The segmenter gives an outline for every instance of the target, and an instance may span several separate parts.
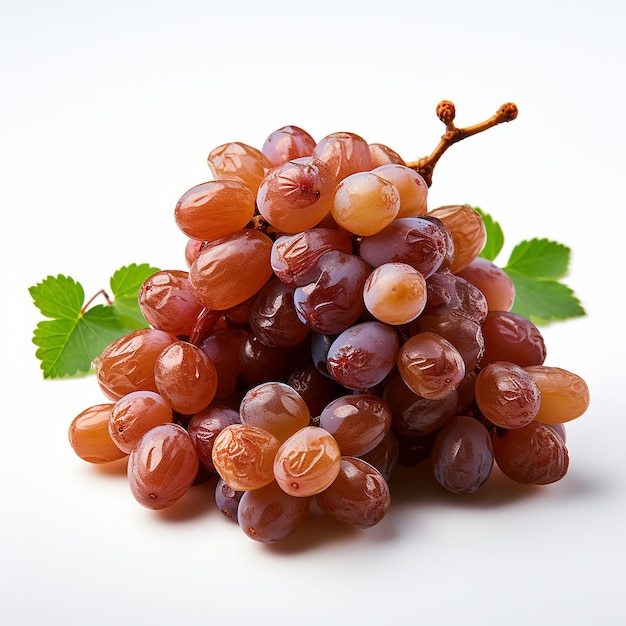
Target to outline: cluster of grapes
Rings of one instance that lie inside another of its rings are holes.
[[[129,485],[135,498],[147,508],[160,509],[175,503],[194,484],[217,474],[215,501],[222,512],[239,523],[245,535],[269,543],[290,535],[307,517],[313,504],[331,518],[366,529],[380,522],[390,507],[389,482],[397,465],[408,467],[427,461],[437,482],[454,493],[474,493],[486,482],[495,464],[515,482],[544,485],[561,479],[569,468],[564,425],[586,411],[590,397],[585,381],[570,371],[544,365],[547,350],[538,328],[512,311],[515,286],[501,268],[479,256],[487,236],[481,215],[466,204],[427,208],[428,184],[424,177],[391,149],[346,132],[330,134],[318,142],[300,127],[288,126],[271,133],[261,150],[237,141],[216,147],[207,159],[215,179],[190,188],[175,205],[175,223],[189,239],[185,251],[187,270],[162,270],[147,278],[139,293],[139,305],[151,328],[134,331],[113,342],[96,361],[98,383],[109,401],[86,409],[71,422],[69,437],[77,455],[90,462],[108,462],[127,456]]]

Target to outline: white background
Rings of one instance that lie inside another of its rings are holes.
[[[325,1],[310,2],[72,1],[1,0],[0,9],[2,256],[12,291],[4,291],[3,328],[10,342],[2,358],[2,490],[0,548],[0,621],[4,624],[317,624],[321,623],[380,624],[622,624],[626,618],[625,520],[623,275],[624,197],[625,17],[621,0],[494,2]],[[298,124],[317,138],[342,129],[391,146],[408,160],[429,154],[444,129],[433,111],[442,98],[456,102],[458,125],[476,124],[509,100],[519,105],[519,119],[454,146],[436,169],[429,206],[469,202],[494,215],[504,227],[508,250],[522,238],[537,236],[560,240],[573,248],[569,284],[584,303],[588,316],[544,329],[549,363],[572,370],[587,379],[593,399],[588,413],[568,427],[570,471],[561,483],[541,488],[520,488],[497,476],[475,497],[451,496],[432,486],[420,471],[403,472],[394,484],[392,510],[379,526],[360,533],[314,518],[282,545],[269,547],[251,541],[212,507],[210,487],[197,487],[169,511],[154,513],[140,507],[130,496],[122,466],[96,468],[75,457],[66,439],[69,423],[83,408],[104,401],[93,379],[43,381],[30,339],[39,317],[26,289],[50,274],[67,273],[83,283],[88,296],[106,286],[112,271],[133,261],[184,270],[184,238],[173,223],[173,206],[186,189],[210,178],[205,155],[222,142],[239,140],[260,147],[270,131],[287,124]]]

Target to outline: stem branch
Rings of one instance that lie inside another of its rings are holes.
[[[444,153],[451,145],[468,137],[477,134],[504,122],[512,121],[517,117],[518,111],[517,106],[513,103],[507,103],[501,106],[496,113],[484,121],[465,128],[457,128],[454,123],[456,113],[454,104],[449,101],[441,101],[437,107],[437,116],[446,126],[446,130],[436,148],[429,156],[421,158],[416,161],[408,162],[407,165],[418,172],[425,180],[428,186],[431,186],[434,167]]]

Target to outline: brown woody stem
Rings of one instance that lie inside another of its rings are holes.
[[[518,111],[517,106],[513,103],[507,103],[501,106],[495,114],[483,122],[464,128],[457,128],[454,123],[456,113],[454,104],[449,101],[441,101],[437,107],[437,116],[446,126],[446,130],[437,146],[430,156],[424,157],[412,162],[408,162],[407,165],[418,172],[425,180],[428,186],[431,186],[434,167],[444,153],[451,145],[468,137],[484,131],[501,123],[512,121],[517,117]]]

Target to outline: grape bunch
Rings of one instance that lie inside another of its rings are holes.
[[[213,179],[185,191],[174,207],[174,223],[186,235],[185,269],[159,270],[142,283],[138,304],[150,327],[130,332],[108,346],[95,361],[97,379],[106,401],[84,410],[69,425],[70,443],[80,458],[97,464],[126,457],[131,494],[146,508],[158,510],[176,503],[194,485],[215,477],[215,505],[253,540],[272,543],[293,534],[314,509],[338,521],[365,529],[380,523],[391,506],[390,482],[396,468],[428,464],[435,480],[445,489],[458,494],[473,494],[485,484],[495,466],[516,483],[550,485],[565,476],[569,462],[564,424],[586,412],[590,395],[584,380],[569,370],[545,365],[546,346],[537,325],[511,311],[516,289],[504,270],[479,256],[487,236],[481,214],[466,204],[428,208],[428,192],[439,149],[430,158],[409,164],[385,144],[370,144],[354,133],[337,131],[318,141],[298,126],[286,126],[271,133],[260,150],[238,141],[218,146],[207,157]],[[448,128],[443,140],[447,145],[479,129],[455,129],[449,105],[437,112]],[[509,104],[481,129],[515,117]]]

